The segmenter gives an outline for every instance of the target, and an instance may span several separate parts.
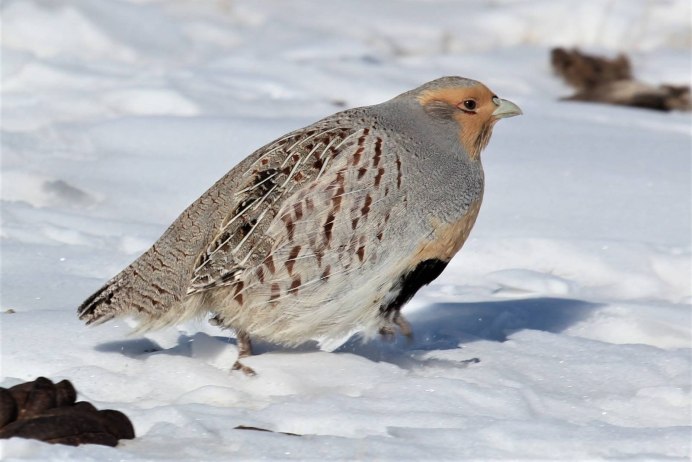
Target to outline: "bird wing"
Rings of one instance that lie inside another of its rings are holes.
[[[395,249],[385,245],[398,225],[405,222],[405,201],[402,160],[394,142],[381,130],[370,128],[353,128],[349,130],[338,129],[320,136],[308,135],[257,159],[248,177],[247,186],[240,190],[236,211],[228,216],[214,241],[202,255],[189,293],[209,292],[211,304],[222,311],[224,322],[288,344],[304,338],[332,338],[343,333],[333,331],[364,323],[361,315],[375,316],[378,310],[358,309],[376,305],[386,295],[404,254],[413,243],[396,242]]]
[[[224,221],[211,243],[199,257],[188,292],[192,294],[225,286],[234,286],[235,302],[263,306],[282,300],[282,310],[297,302],[303,309],[308,305],[318,305],[339,295],[321,288],[331,278],[333,290],[346,290],[361,278],[369,279],[368,270],[382,263],[378,255],[379,244],[385,237],[389,220],[404,214],[402,161],[395,145],[384,131],[372,128],[313,128],[298,136],[290,136],[268,147],[249,169],[245,185],[236,192],[237,199],[233,210]]]
[[[272,238],[265,233],[277,218],[282,205],[295,193],[315,181],[319,181],[339,156],[357,143],[357,130],[336,124],[328,119],[323,122],[288,135],[267,146],[243,174],[244,178],[229,205],[229,212],[204,251],[198,256],[187,291],[188,295],[222,286],[235,284],[244,270],[257,266],[269,253],[272,247]]]

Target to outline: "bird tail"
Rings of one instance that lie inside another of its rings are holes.
[[[108,321],[120,315],[126,314],[130,311],[127,304],[123,299],[126,298],[126,278],[121,273],[109,281],[84,301],[78,308],[78,315],[80,320],[85,321],[87,325],[97,325]]]
[[[87,325],[98,325],[119,316],[132,315],[140,323],[134,332],[139,333],[168,326],[205,313],[201,296],[186,297],[176,289],[183,283],[166,277],[166,268],[155,270],[151,265],[150,254],[146,252],[143,256],[110,280],[81,304],[78,309],[79,320],[85,321]]]

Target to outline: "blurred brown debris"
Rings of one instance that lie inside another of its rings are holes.
[[[666,84],[655,86],[638,81],[634,79],[630,62],[626,55],[621,54],[613,59],[590,55],[581,52],[577,49],[568,50],[563,48],[554,48],[551,52],[551,62],[555,73],[560,76],[578,92],[573,95],[564,99],[570,100],[596,102],[637,107],[664,111],[679,110],[687,111],[692,110],[692,103],[689,86],[671,85]]]
[[[135,435],[132,423],[123,413],[113,410],[98,410],[89,402],[76,402],[77,393],[70,381],[64,380],[55,384],[47,378],[40,377],[33,381],[20,384],[8,389],[0,387],[0,438],[20,437],[39,440],[50,443],[56,443],[76,446],[82,444],[96,444],[116,446],[120,439],[133,439]]]

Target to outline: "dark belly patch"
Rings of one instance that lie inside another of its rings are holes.
[[[392,292],[399,291],[391,302],[384,304],[380,307],[380,312],[386,315],[400,310],[415,294],[421,287],[427,285],[439,276],[443,271],[449,262],[436,259],[430,259],[421,262],[412,270],[400,276],[398,281],[393,287]]]

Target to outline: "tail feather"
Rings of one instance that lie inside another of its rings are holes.
[[[135,332],[142,332],[178,323],[192,317],[201,315],[205,312],[201,303],[202,298],[194,295],[190,296],[181,295],[179,290],[173,289],[183,284],[171,285],[169,279],[162,279],[156,276],[162,274],[162,270],[156,271],[149,266],[144,267],[141,260],[135,262],[112,279],[85,300],[78,308],[79,319],[90,325],[97,325],[121,316],[132,315],[140,322]]]
[[[117,278],[113,278],[83,302],[78,309],[78,315],[80,320],[85,321],[87,325],[94,325],[103,323],[127,311],[114,302],[121,298],[117,296],[121,288],[122,284]]]
[[[116,317],[132,315],[140,322],[137,332],[158,328],[177,323],[193,316],[204,314],[203,296],[186,294],[190,283],[192,269],[199,254],[203,249],[206,238],[198,236],[202,225],[193,220],[206,210],[206,205],[195,203],[178,218],[161,237],[157,242],[133,262],[84,301],[77,310],[79,318],[87,324],[100,324]],[[194,208],[202,207],[202,212]],[[202,222],[207,218],[203,215]]]

